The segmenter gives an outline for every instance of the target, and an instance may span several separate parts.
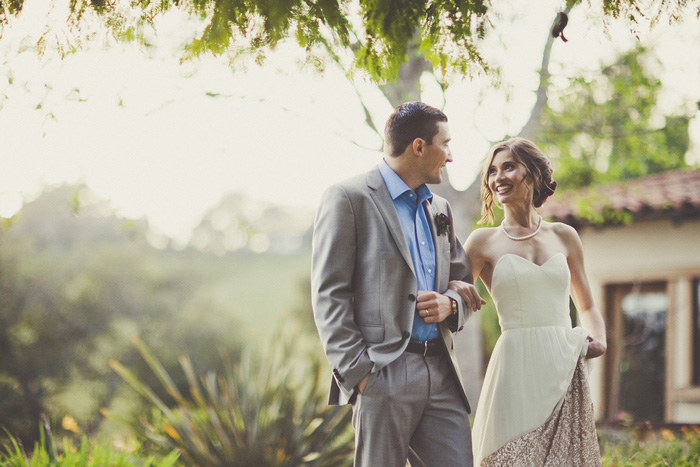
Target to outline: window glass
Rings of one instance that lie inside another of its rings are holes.
[[[665,292],[661,292],[655,287],[648,287],[638,284],[620,300],[623,313],[623,327],[624,345],[622,349],[619,370],[619,397],[618,406],[622,413],[638,421],[647,420],[656,421],[664,419],[665,353],[666,312],[668,307],[668,298]]]

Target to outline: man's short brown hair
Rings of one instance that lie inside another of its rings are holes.
[[[417,138],[424,139],[430,146],[434,137],[438,132],[438,122],[448,122],[447,116],[440,110],[421,102],[407,102],[397,107],[387,120],[385,127],[385,152],[393,158],[403,153],[407,146]]]

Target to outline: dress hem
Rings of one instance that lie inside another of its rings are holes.
[[[590,395],[584,358],[580,357],[567,392],[545,423],[528,433],[508,442],[484,458],[479,465],[483,467],[504,466],[523,467],[536,465],[547,466],[564,466],[585,467],[601,465],[600,450],[595,425],[592,400]]]

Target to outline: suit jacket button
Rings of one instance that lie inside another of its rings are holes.
[[[408,297],[409,301],[411,301],[412,302],[416,300],[416,296],[412,294],[409,294]]]
[[[411,335],[410,332],[406,331],[404,331],[402,335],[404,339],[409,339]]]

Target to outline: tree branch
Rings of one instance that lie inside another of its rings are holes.
[[[549,67],[551,51],[555,38],[551,33],[552,28],[556,25],[558,17],[558,13],[551,27],[547,32],[547,39],[543,53],[541,66],[539,74],[540,75],[539,84],[536,93],[536,101],[529,118],[518,134],[518,136],[529,138],[532,136],[539,125],[539,121],[542,114],[547,105],[548,96],[547,91],[550,83],[549,78],[550,78]],[[563,12],[568,15],[571,10],[572,6],[567,6]]]
[[[343,64],[340,57],[333,49],[332,45],[325,40],[321,40],[324,48],[330,56],[333,61],[343,70],[345,75],[356,95],[365,115],[365,123],[380,139],[383,142],[384,137],[376,125],[369,109],[365,103],[363,97],[354,81],[350,76],[350,74]],[[354,142],[353,143],[360,147],[364,147]],[[383,148],[380,146],[379,151]],[[354,31],[351,32],[354,36]]]

